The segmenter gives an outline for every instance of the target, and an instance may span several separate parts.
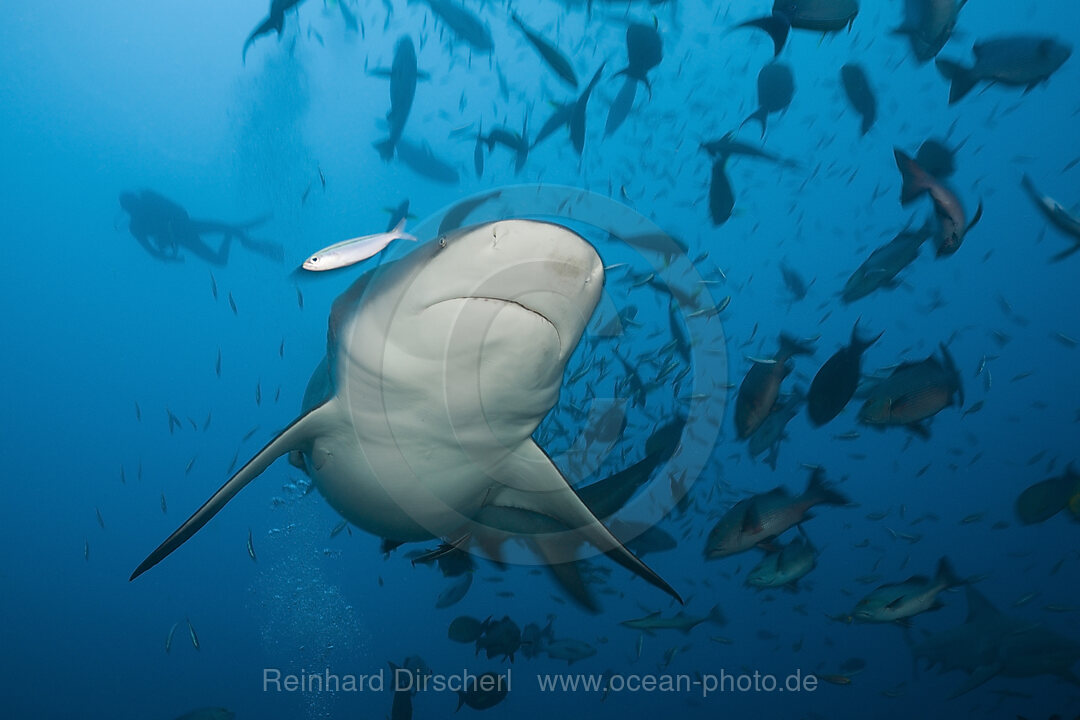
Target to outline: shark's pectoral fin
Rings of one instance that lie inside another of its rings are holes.
[[[330,402],[313,409],[302,415],[281,432],[238,471],[208,500],[137,567],[128,580],[133,580],[168,556],[196,533],[242,489],[272,464],[277,458],[294,450],[305,450],[310,448],[312,441],[330,424],[338,422],[337,404]]]
[[[498,507],[515,508],[551,518],[566,528],[566,532],[538,533],[528,538],[537,545],[546,562],[553,566],[571,563],[577,559],[575,551],[579,541],[586,541],[632,572],[671,595],[681,603],[682,599],[671,586],[626,548],[597,518],[581,500],[549,458],[533,441],[529,440],[524,443],[501,464],[503,486],[494,493],[488,504]]]

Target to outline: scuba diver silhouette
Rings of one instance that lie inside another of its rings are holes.
[[[248,238],[247,231],[265,222],[268,216],[238,225],[211,220],[192,219],[184,208],[159,194],[149,190],[144,190],[138,193],[124,192],[119,197],[120,207],[130,215],[129,229],[132,235],[151,256],[166,262],[181,262],[185,259],[179,252],[183,248],[213,265],[226,266],[233,239],[239,240],[244,247],[272,259],[283,260],[284,249],[276,243]],[[222,240],[216,251],[202,237],[207,234],[221,234]]]

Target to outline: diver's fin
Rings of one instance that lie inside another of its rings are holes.
[[[337,421],[338,411],[336,403],[328,402],[307,412],[292,423],[261,450],[238,471],[201,507],[146,558],[135,570],[129,579],[133,580],[165,558],[195,534],[241,490],[272,464],[279,457],[293,450],[309,448],[313,438],[317,436],[326,425]]]
[[[577,541],[585,540],[618,563],[681,602],[682,598],[670,585],[622,545],[585,505],[544,452],[533,441],[527,440],[500,464],[503,485],[492,498],[492,505],[525,510],[551,518],[566,528],[568,532],[544,533],[536,534],[527,539],[537,544],[546,562],[553,565],[575,561],[574,549],[577,543],[564,542],[563,538],[568,535]]]

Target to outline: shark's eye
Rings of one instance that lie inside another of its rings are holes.
[[[445,248],[447,244],[445,236],[440,236],[439,241],[439,247],[441,248]]]

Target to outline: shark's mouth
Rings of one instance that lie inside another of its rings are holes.
[[[435,302],[428,306],[430,308],[447,302],[464,301],[479,301],[501,303],[526,312],[542,320],[551,327],[562,346],[561,337],[558,328],[553,321],[541,312],[518,301],[505,298],[482,296],[461,296]]]

